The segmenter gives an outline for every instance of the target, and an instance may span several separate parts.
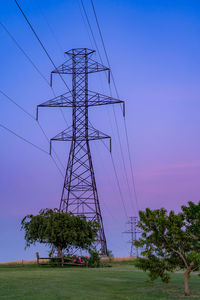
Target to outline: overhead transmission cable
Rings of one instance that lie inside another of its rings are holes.
[[[115,174],[116,177],[116,181],[120,195],[122,202],[123,208],[126,216],[127,218],[127,211],[125,205],[125,203],[123,195],[120,184],[119,183],[118,175],[117,174],[116,169],[112,155],[111,154],[111,159],[113,167]],[[105,171],[107,167],[106,163],[104,166],[104,161],[101,156],[101,151],[98,151],[98,156],[100,156],[100,159],[102,163],[103,170]],[[110,152],[110,150],[106,144],[103,140],[101,140],[106,149]],[[110,211],[109,208],[108,211],[112,218],[115,219],[115,223],[117,221]],[[107,205],[106,204],[105,205],[108,209]],[[112,182],[109,179],[110,183]],[[107,174],[109,173],[107,172],[106,172]]]
[[[5,125],[1,124],[0,123],[0,127],[1,127],[7,131],[14,135],[20,139],[36,148],[42,152],[46,154],[49,154],[49,152],[48,152],[35,144],[23,137],[7,127]]]
[[[93,48],[93,44],[91,39],[90,34],[87,28],[87,23],[86,25],[84,17],[82,13],[80,4],[79,3],[79,7],[82,19],[85,26],[86,27],[90,42]],[[106,203],[106,202],[103,201],[104,206],[106,207],[106,211],[110,214],[111,218],[113,219],[116,224],[118,224],[118,221],[116,217],[114,217]],[[118,181],[116,180],[119,191],[122,196],[122,200],[123,206],[125,213],[126,217],[127,215],[126,208],[124,208],[124,201],[123,196],[122,194],[120,184],[118,187]],[[101,140],[104,145],[109,152],[110,150],[106,144],[105,144],[103,140]],[[96,42],[94,35],[92,34],[93,40],[94,41]],[[82,6],[83,11],[84,9],[84,13],[86,13],[86,12],[83,5]],[[97,44],[95,43],[96,48],[98,49],[98,48]],[[92,28],[90,26],[90,31],[92,32]],[[101,152],[98,152],[98,155],[101,155]],[[99,54],[100,60],[101,58],[101,56],[99,52]],[[113,165],[114,170],[115,169],[115,165]],[[116,178],[118,178],[117,174],[116,173]],[[88,18],[88,23],[90,24]],[[114,163],[114,160],[111,161]],[[101,61],[103,65],[102,59]],[[102,158],[101,161],[103,162]],[[102,167],[105,168],[105,167],[106,166]]]
[[[18,134],[4,125],[0,124],[0,127],[4,129],[10,133],[17,137],[23,141],[31,145],[35,148],[39,150],[44,153],[49,155],[49,152],[48,152],[35,144]],[[54,163],[62,177],[64,177],[64,176],[61,170],[53,157],[51,156],[52,159]]]
[[[45,137],[48,141],[49,144],[49,140],[42,127],[40,123],[36,121],[36,120],[32,114],[31,114],[15,101],[6,94],[1,90],[0,89],[0,93],[12,103],[15,105],[26,114],[33,120],[37,123],[43,133]],[[15,133],[13,132],[15,131],[10,130],[10,132],[14,134],[18,137],[30,144],[34,145],[34,147],[39,149],[40,147],[35,145],[31,142],[26,139]],[[53,149],[53,151],[56,157],[62,166],[64,167],[57,154]],[[57,166],[57,162],[56,164],[55,161],[51,154],[51,159],[54,160],[54,164],[55,163],[57,168],[59,169],[59,173],[60,171],[61,173],[60,168],[58,168]],[[43,150],[43,152],[45,152],[49,154],[50,155],[46,150]],[[6,129],[5,125],[4,128],[5,129]],[[8,127],[7,130],[8,131],[9,131]],[[4,125],[0,126],[3,127],[3,126]],[[63,174],[62,175],[63,177]]]
[[[48,58],[55,69],[56,71],[57,69],[57,68],[54,62],[44,45],[30,22],[22,9],[17,0],[14,0],[14,1],[18,7],[20,11],[25,19],[30,28],[40,45]],[[70,93],[71,93],[71,91],[61,74],[58,72],[59,75],[62,81]],[[68,125],[65,117],[63,112],[61,108],[60,107],[61,112],[66,123]],[[51,87],[54,94],[54,96],[56,96],[54,91],[52,87]]]
[[[55,98],[56,96],[56,95],[52,86],[50,86],[49,82],[39,69],[34,63],[32,60],[27,54],[21,46],[12,35],[6,27],[1,21],[0,24],[4,30],[9,36],[11,39],[24,55],[32,65],[35,69],[45,81],[51,89],[54,95]],[[63,112],[61,108],[60,109],[60,110],[64,120],[66,123],[68,125],[65,117]],[[63,77],[62,79],[64,80]],[[65,84],[66,86],[66,81]],[[67,87],[69,90],[68,86]]]
[[[55,69],[56,71],[57,69],[57,68],[54,62],[44,45],[41,40],[37,34],[35,30],[30,22],[22,9],[17,0],[14,0],[14,1],[18,7],[20,11],[30,28],[40,45],[48,58]],[[71,91],[64,79],[60,73],[58,73],[61,79],[66,87],[71,94]]]
[[[99,56],[101,62],[103,65],[103,61],[97,44],[92,28],[88,17],[87,12],[84,5],[83,0],[80,0],[84,13],[85,16],[89,27],[91,32],[92,37],[94,41],[95,47],[96,45],[97,52]],[[116,179],[117,184],[119,191],[120,197],[123,204],[123,207],[125,207],[123,196],[120,185],[119,180],[117,173],[116,167],[115,166],[114,159],[115,158],[111,157],[113,166]],[[126,184],[127,182],[130,197],[131,197],[130,188],[127,175],[125,164],[123,156],[123,152],[121,151],[122,158],[124,170],[125,172]],[[115,121],[118,131],[117,129],[119,144],[120,142],[120,148],[122,151],[121,145],[121,141],[120,139],[118,126],[116,118],[115,117]],[[127,213],[125,210],[125,214],[127,215]]]
[[[28,54],[26,53],[22,47],[9,31],[5,25],[1,22],[0,21],[0,25],[8,35],[17,47],[23,54],[31,64],[33,67],[44,80],[51,89],[54,96],[55,98],[56,96],[55,92],[52,86],[50,86],[49,82],[39,69],[35,64]],[[61,108],[60,109],[60,110],[64,120],[66,123],[68,125],[65,117],[63,112]]]
[[[113,81],[117,96],[119,99],[119,94],[118,94],[116,85],[112,71],[108,55],[105,45],[102,33],[99,22],[97,16],[93,1],[94,0],[90,0],[94,14],[95,18],[99,33],[102,43],[104,51],[106,58],[111,74],[111,76]]]
[[[94,38],[92,42],[91,34],[91,31],[88,30],[87,24],[84,17],[82,10],[83,8],[81,3],[80,2],[82,1],[78,1],[79,10],[83,21],[83,23],[86,29],[90,42],[92,49],[96,49],[95,48],[94,44],[93,46]]]
[[[125,214],[126,217],[128,218],[127,210],[126,209],[125,202],[122,191],[120,184],[119,178],[117,172],[114,160],[112,153],[111,152],[111,157],[112,165],[114,170],[117,186],[119,191],[120,197],[123,207]],[[102,139],[102,141],[107,150],[109,150],[107,146],[106,145]]]
[[[44,80],[50,88],[50,86],[48,81],[45,77],[29,56],[24,50],[21,46],[8,30],[5,25],[1,22],[0,21],[0,26],[2,26],[2,27],[9,36],[11,39],[24,55],[31,64],[33,67]],[[32,115],[26,110],[16,102],[7,95],[2,91],[0,89],[0,93],[2,93],[5,97],[19,108],[29,116],[35,121],[38,121],[36,122],[43,133],[49,144],[49,139],[44,131],[44,130],[38,120],[36,120],[34,116]],[[52,147],[52,150],[54,153],[60,164],[62,165],[63,169],[65,169],[65,168],[62,163],[54,149]],[[62,109],[60,109],[62,115],[65,122],[67,123],[64,115]],[[54,91],[52,87],[51,86],[52,93],[53,91],[54,96],[56,96]]]
[[[6,126],[0,123],[0,127],[4,129],[5,130],[18,138],[28,144],[32,146],[38,150],[44,153],[49,155],[49,152],[48,152],[32,142],[25,138],[20,135],[14,131],[10,129]],[[62,177],[64,176],[61,170],[53,157],[51,156],[52,159],[57,168],[60,173]]]
[[[117,97],[119,98],[119,94],[117,88],[112,70],[111,69],[111,67],[109,59],[105,45],[102,33],[95,8],[93,0],[90,0],[93,10],[99,33],[102,43],[104,51],[108,65],[111,71],[111,76],[113,82]],[[130,152],[130,146],[129,141],[127,128],[125,116],[124,119],[124,124],[125,128],[127,145],[128,151],[129,160],[131,172],[132,181],[135,197],[137,209],[137,211],[139,210],[138,199],[136,191],[134,174],[133,171],[133,165]]]
[[[102,65],[103,63],[100,53],[96,40],[94,34],[93,30],[88,17],[87,12],[85,8],[85,6],[83,0],[80,0],[82,8],[83,8],[84,14],[86,18],[91,34],[96,48],[98,54],[101,62]]]
[[[129,195],[131,201],[132,199],[130,186],[129,184],[127,172],[124,157],[122,147],[120,135],[119,131],[119,127],[117,122],[116,115],[114,107],[113,106],[114,117],[117,130],[117,134],[120,147],[120,152],[122,159],[123,168],[124,170],[126,183],[128,187]],[[87,22],[91,32],[92,37],[94,41],[95,47],[96,45],[97,52],[99,56],[101,62],[103,65],[103,61],[97,44],[92,27],[89,20],[85,6],[83,0],[80,0]],[[109,69],[111,70],[110,62],[109,62],[107,53],[106,51],[106,56],[108,63]],[[109,85],[110,90],[111,98],[112,96],[112,92],[110,87]],[[114,163],[114,160],[112,156],[112,160]],[[133,206],[132,200],[131,203]],[[104,43],[104,47],[105,49],[105,45]],[[118,174],[116,172],[114,173]],[[134,211],[134,206],[133,209]],[[116,167],[115,170],[116,171]],[[121,192],[120,194],[122,194]],[[118,182],[118,179],[117,180]]]
[[[0,93],[5,97],[11,102],[15,105],[26,114],[32,119],[35,121],[36,121],[34,116],[31,114],[25,109],[15,101],[12,99],[6,94],[1,90],[0,89]]]
[[[83,21],[83,23],[85,27],[90,41],[91,47],[95,49],[96,48],[98,55],[103,66],[103,63],[101,55],[99,51],[98,46],[96,42],[92,28],[84,5],[83,2],[80,1],[78,1],[80,13]],[[100,76],[100,81],[102,90],[104,90],[101,75],[100,73],[97,74]],[[115,136],[113,128],[111,122],[110,123],[110,125],[113,136]],[[107,149],[109,151],[108,147],[104,144],[104,145]],[[84,15],[83,16],[82,10],[84,11]],[[90,34],[92,35],[92,39],[91,38]],[[85,20],[86,17],[87,23]],[[103,74],[106,75],[106,73]],[[85,14],[85,19],[84,17]],[[88,29],[89,26],[89,31]],[[110,117],[109,120],[110,121]],[[93,39],[93,42],[92,40]],[[102,141],[103,143],[103,140]]]
[[[54,39],[58,47],[58,48],[62,55],[63,55],[63,48],[58,38],[57,37],[53,28],[50,24],[43,10],[42,9],[38,0],[35,0],[36,4],[37,2],[37,7],[38,7],[40,11],[42,16],[46,23],[49,29],[49,31]]]
[[[32,60],[26,53],[20,45],[8,30],[5,25],[1,22],[0,23],[1,27],[2,27],[7,34],[8,34],[11,39],[24,55],[31,64],[40,75],[47,83],[49,86],[49,83],[47,79],[45,77],[40,71],[38,67],[36,66]]]

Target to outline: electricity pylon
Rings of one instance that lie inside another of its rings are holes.
[[[138,257],[138,249],[136,246],[135,248],[133,244],[137,239],[137,234],[141,232],[137,229],[138,218],[133,216],[131,216],[130,218],[129,216],[129,221],[125,224],[130,225],[130,229],[129,229],[126,231],[122,233],[130,234],[131,237],[129,241],[127,242],[131,244],[130,255],[132,257],[136,257],[134,256]]]
[[[60,210],[67,212],[71,212],[75,215],[84,215],[89,220],[96,220],[99,225],[98,237],[96,243],[97,247],[102,255],[108,255],[107,246],[103,223],[97,190],[89,142],[92,140],[106,139],[110,139],[110,152],[111,150],[111,137],[94,128],[89,121],[88,108],[94,106],[122,103],[124,113],[124,101],[107,96],[88,90],[88,74],[103,71],[108,71],[108,79],[110,76],[110,69],[92,59],[91,56],[96,51],[85,48],[76,48],[65,52],[70,58],[60,66],[51,72],[51,85],[52,83],[52,74],[56,73],[61,76],[65,74],[72,74],[72,90],[68,92],[43,103],[37,106],[37,119],[38,117],[38,107],[72,107],[72,125],[60,133],[50,140],[50,150],[52,141],[71,141],[71,145],[60,204]]]

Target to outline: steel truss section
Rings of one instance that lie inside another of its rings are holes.
[[[89,142],[92,140],[106,139],[110,139],[110,151],[111,149],[111,137],[94,128],[89,121],[88,114],[88,107],[111,104],[120,103],[124,105],[124,101],[107,96],[94,92],[88,90],[88,74],[103,71],[111,71],[107,68],[90,58],[95,51],[85,48],[76,48],[65,53],[71,58],[51,72],[51,84],[52,82],[52,74],[58,73],[61,74],[72,74],[72,90],[66,93],[45,102],[37,106],[37,120],[38,118],[38,109],[42,107],[72,107],[72,126],[64,130],[51,139],[50,144],[50,153],[52,141],[71,141],[71,145],[60,203],[60,211],[71,212],[75,215],[84,215],[89,220],[96,220],[99,225],[99,230],[96,245],[100,253],[104,256],[108,254],[107,246],[102,217],[99,201],[96,183]]]
[[[138,217],[134,216],[130,216],[132,217],[129,217],[129,221],[126,224],[130,226],[130,229],[127,231],[122,233],[129,234],[130,234],[131,239],[127,242],[131,244],[130,255],[132,257],[137,257],[139,256],[139,252],[137,247],[134,246],[134,243],[137,239],[139,233],[141,233],[141,232],[138,228],[137,223],[138,225]]]

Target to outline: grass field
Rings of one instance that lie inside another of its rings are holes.
[[[183,274],[179,273],[173,274],[172,279],[170,284],[165,284],[158,280],[154,284],[147,282],[148,277],[145,273],[135,269],[131,262],[126,262],[122,263],[113,263],[112,267],[101,268],[97,269],[74,267],[64,267],[66,268],[44,266],[28,265],[20,266],[10,265],[0,266],[0,300],[31,300],[35,299],[42,300],[49,300],[82,299],[97,300],[102,299],[111,300],[142,299],[140,300],[151,299],[184,299],[183,292]],[[193,274],[190,279],[191,292],[192,296],[186,299],[200,299],[200,279],[197,274]]]

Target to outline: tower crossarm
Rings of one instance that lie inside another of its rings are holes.
[[[52,87],[52,75],[55,74],[62,74],[60,75],[67,74],[75,74],[78,76],[93,73],[104,71],[108,71],[108,80],[110,83],[110,68],[107,67],[96,61],[91,58],[91,55],[96,51],[86,48],[78,48],[76,49],[72,49],[64,53],[70,57],[70,58],[58,67],[51,72],[50,86],[51,85]],[[87,56],[87,69],[86,71],[85,64],[83,58],[85,56]]]
[[[53,73],[56,74],[56,73],[63,74],[73,74],[74,72],[77,74],[85,74],[85,67],[84,65],[80,66],[79,61],[77,61],[77,66],[74,66],[70,58],[69,60],[62,64],[50,73],[53,74]],[[92,73],[104,71],[110,71],[110,69],[108,67],[104,66],[98,62],[90,58],[88,61],[88,67],[87,74]]]
[[[90,91],[88,91],[88,106],[109,105],[107,104],[123,104],[123,111],[125,114],[125,102],[122,100],[114,98],[110,96],[104,95],[96,92]]]
[[[96,92],[90,91],[88,91],[88,107],[105,105],[112,104],[122,104],[123,106],[123,115],[125,115],[125,102],[119,99],[114,98]],[[61,95],[47,101],[37,106],[37,114],[36,119],[38,119],[38,109],[42,107],[73,107],[73,99],[70,92]],[[79,99],[76,103],[76,107],[82,107],[84,104],[84,99]]]
[[[58,134],[50,140],[50,155],[51,153],[52,141],[70,141],[75,140],[73,141],[81,142],[86,140],[86,138],[82,133],[82,131],[78,131],[75,137],[74,138],[73,131],[73,127],[71,126],[69,127]],[[87,140],[89,141],[94,140],[109,139],[110,141],[110,153],[111,151],[111,137],[96,129],[92,127],[89,127],[88,129],[88,133]]]

